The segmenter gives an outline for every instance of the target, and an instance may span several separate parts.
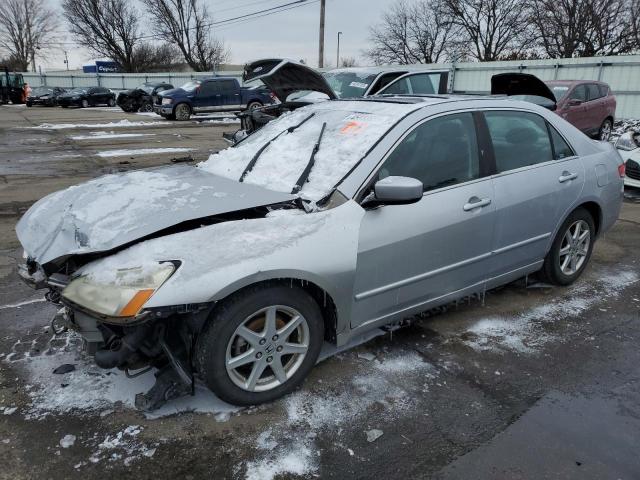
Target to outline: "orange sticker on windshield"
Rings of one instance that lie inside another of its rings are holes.
[[[339,131],[343,134],[355,134],[362,130],[365,126],[366,125],[362,123],[357,121],[350,121]]]

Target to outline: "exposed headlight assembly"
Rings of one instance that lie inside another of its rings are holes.
[[[620,136],[616,142],[615,147],[620,150],[629,151],[637,149],[640,145],[640,134],[632,131],[629,131]]]
[[[152,267],[139,267],[117,270],[115,275],[107,275],[103,278],[84,275],[72,280],[62,293],[62,297],[73,303],[104,316],[119,318],[126,318],[135,317],[142,309],[145,304],[152,296],[175,271],[176,265],[170,262],[165,262]]]

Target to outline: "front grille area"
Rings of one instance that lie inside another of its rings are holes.
[[[627,160],[625,170],[627,178],[628,177],[635,180],[640,180],[640,164],[633,160]]]

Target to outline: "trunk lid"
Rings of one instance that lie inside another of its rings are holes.
[[[17,236],[29,257],[43,265],[65,256],[109,251],[187,221],[293,200],[293,195],[272,191],[256,186],[224,178],[195,167],[183,165],[155,169],[107,175],[73,187],[48,195],[33,205],[20,220],[16,227]]]
[[[281,102],[286,102],[288,97],[294,93],[304,91],[311,91],[323,93],[331,99],[337,99],[336,95],[323,76],[318,72],[300,63],[291,60],[279,59],[263,59],[246,64],[244,68],[243,81],[248,82],[259,79],[276,95]]]
[[[551,102],[556,107],[556,100],[554,95],[548,86],[536,76],[530,74],[516,73],[503,73],[492,76],[491,81],[491,95],[528,96],[540,97]],[[544,106],[549,105],[545,102]]]

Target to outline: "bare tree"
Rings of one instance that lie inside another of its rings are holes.
[[[529,47],[527,36],[528,24],[524,10],[524,3],[520,0],[443,0],[441,13],[449,17],[451,22],[462,30],[462,37],[458,43],[464,52],[465,46],[468,50],[468,56],[479,61],[491,61],[498,60],[502,57],[518,55]]]
[[[1,0],[0,5],[0,48],[6,52],[19,70],[27,71],[30,63],[35,72],[35,50],[46,50],[56,38],[57,17],[53,11],[48,8],[44,0]]]
[[[199,0],[143,0],[154,19],[153,26],[153,31],[165,41],[176,45],[180,50],[185,60],[191,68],[197,71],[208,71],[213,70],[219,65],[227,60],[229,53],[223,42],[213,36],[212,25],[212,20],[206,5]]]
[[[139,13],[129,1],[125,0],[63,0],[62,4],[64,15],[70,27],[70,31],[76,36],[78,43],[83,45],[96,54],[107,57],[118,63],[125,72],[134,72],[138,70],[134,59],[135,49],[139,44],[138,36],[139,24]]]
[[[353,57],[341,57],[340,62],[339,62],[341,67],[344,68],[348,68],[357,66],[357,62],[355,58]]]
[[[142,43],[135,48],[132,58],[138,72],[155,72],[177,71],[182,69],[184,65],[182,61],[182,56],[180,51],[173,45],[166,43],[155,45],[148,43]]]
[[[381,23],[370,28],[370,40],[373,46],[364,53],[376,64],[392,63],[397,64],[428,63],[435,63],[445,59],[451,45],[451,40],[456,32],[456,28],[447,15],[442,15],[442,0],[421,0],[414,4],[408,4],[405,0],[400,0],[391,6],[389,10],[384,13]]]
[[[530,4],[530,18],[540,45],[549,57],[556,58],[563,58],[618,54],[631,52],[638,48],[640,36],[636,35],[637,29],[635,25],[640,26],[638,18],[638,0],[532,0]]]

